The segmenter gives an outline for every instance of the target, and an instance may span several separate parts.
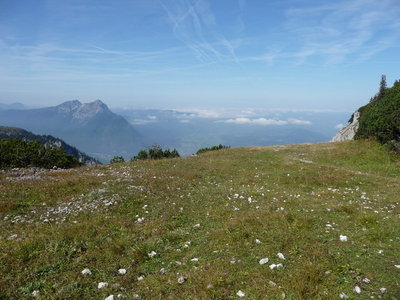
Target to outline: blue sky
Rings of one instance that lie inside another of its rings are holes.
[[[126,0],[106,1],[0,0],[0,102],[9,103],[18,101],[30,105],[55,105],[68,100],[77,99],[86,102],[100,99],[111,106],[139,108],[206,108],[239,107],[301,109],[352,110],[366,103],[378,89],[381,74],[387,74],[389,86],[400,77],[400,0],[394,0],[271,0]]]

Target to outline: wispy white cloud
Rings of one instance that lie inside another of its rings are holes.
[[[290,118],[292,119],[288,119],[288,123],[290,124],[297,125],[309,125],[313,124],[311,122],[307,120],[294,119]]]
[[[374,0],[354,0],[352,1],[345,1],[323,2],[319,5],[299,8],[291,8],[286,11],[286,32],[290,35],[290,39],[294,46],[294,51],[282,53],[282,56],[291,56],[297,59],[298,63],[302,63],[313,57],[320,57],[327,63],[340,63],[349,59],[364,60],[394,45],[400,41],[400,25],[399,21],[400,7],[397,0],[383,0],[378,3]]]
[[[225,108],[203,109],[195,108],[173,109],[173,111],[177,112],[176,117],[184,119],[197,118],[220,119],[226,119],[222,121],[242,119],[242,121],[248,120],[261,119],[275,120],[281,116],[284,115],[288,116],[286,122],[291,124],[306,125],[311,125],[310,121],[294,118],[289,118],[289,115],[304,114],[306,113],[310,115],[316,114],[327,113],[342,112],[351,113],[351,111],[335,110],[308,109],[290,108],[250,108],[252,107],[244,108],[235,108],[223,107]]]
[[[195,108],[191,109],[174,109],[175,112],[182,113],[182,115],[177,113],[177,117],[184,118],[182,119],[193,118],[205,118],[214,119],[223,117],[224,113],[225,113],[224,110],[212,109],[200,109]]]
[[[313,124],[310,121],[294,119],[282,120],[277,119],[259,118],[253,118],[239,117],[237,118],[224,120],[219,122],[243,125],[259,125],[263,126],[278,125],[278,126],[285,125],[309,125]]]
[[[7,56],[8,58],[38,61],[44,60],[48,61],[89,62],[100,62],[104,63],[111,62],[125,62],[129,63],[148,62],[156,60],[160,58],[164,59],[169,56],[180,55],[184,52],[182,47],[168,48],[156,51],[124,51],[107,49],[94,45],[90,45],[82,48],[62,47],[52,43],[43,43],[35,45],[23,46],[25,45],[12,45],[0,40],[0,50],[3,57]]]
[[[288,123],[287,121],[271,119],[261,118],[253,119],[241,117],[237,117],[239,118],[225,120],[220,122],[236,124],[261,125],[287,125]]]
[[[175,47],[151,51],[125,51],[108,49],[94,45],[79,48],[69,47],[64,47],[51,43],[44,43],[33,45],[23,45],[10,43],[0,39],[0,70],[5,69],[9,72],[1,72],[0,79],[8,80],[33,81],[49,80],[54,81],[92,79],[123,79],[134,78],[138,76],[152,76],[155,83],[155,76],[166,74],[181,74],[207,67],[209,63],[197,64],[180,64],[169,65],[164,63],[165,61],[172,60],[177,56],[184,58],[188,56],[185,47]],[[168,82],[169,77],[163,77],[163,82]]]
[[[310,121],[303,119],[302,116],[305,112],[308,115],[323,113],[322,111],[304,110],[271,109],[238,108],[222,108],[218,109],[177,109],[167,110],[168,112],[172,111],[175,118],[181,123],[189,123],[193,120],[204,119],[208,119],[213,122],[218,123],[222,123],[242,125],[273,126],[294,125],[300,125],[304,126],[313,125]],[[137,119],[132,122],[135,124],[146,124],[159,120],[156,116],[149,115],[145,118]],[[299,117],[293,117],[293,114],[297,114]]]
[[[270,42],[267,50],[251,56],[243,56],[238,59],[244,61],[264,62],[268,65],[273,65],[277,63],[289,63],[298,66],[311,61],[326,64],[359,63],[369,60],[383,51],[395,47],[399,47],[400,41],[400,7],[397,0],[382,0],[378,2],[374,0],[338,0],[340,1],[321,2],[317,4],[309,4],[285,9],[283,24],[273,31],[274,37]]]
[[[204,109],[195,108],[187,109],[174,109],[175,112],[178,112],[177,117],[188,119],[189,118],[196,118],[215,119],[230,118],[248,117],[256,115],[261,111],[253,108],[228,108],[224,107],[226,108]],[[268,113],[272,112],[272,110],[268,112],[264,111],[264,113]]]
[[[153,123],[153,121],[146,119],[135,119],[130,122],[134,125],[146,125],[150,123]]]
[[[203,62],[215,61],[220,62],[228,60],[238,62],[236,51],[237,43],[228,39],[218,31],[216,18],[207,0],[178,0],[173,2],[161,0],[161,4],[165,11],[171,24],[174,35],[178,39],[191,51],[197,59]],[[243,0],[238,3],[243,6]]]
[[[151,123],[157,122],[158,120],[157,116],[149,115],[150,116],[146,116],[146,118],[142,119],[134,119],[132,122],[132,124],[137,125],[145,125]]]

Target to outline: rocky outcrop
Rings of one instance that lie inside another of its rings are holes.
[[[351,123],[350,123],[344,127],[335,135],[331,141],[332,142],[338,142],[350,140],[353,140],[358,129],[359,125],[360,112],[356,111],[353,115],[353,117]]]

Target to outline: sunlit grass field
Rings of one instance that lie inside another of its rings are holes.
[[[398,157],[373,141],[351,141],[351,142],[244,148],[215,151],[193,157],[154,161],[146,161],[48,172],[29,177],[17,177],[11,173],[0,173],[0,299],[87,299],[278,299],[400,299],[400,163]],[[89,269],[91,274],[82,274],[83,269]]]

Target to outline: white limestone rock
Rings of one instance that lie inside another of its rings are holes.
[[[330,142],[338,142],[350,140],[353,140],[356,133],[358,129],[359,125],[360,112],[356,111],[353,116],[353,118],[352,122],[347,125],[340,130],[333,138]]]

